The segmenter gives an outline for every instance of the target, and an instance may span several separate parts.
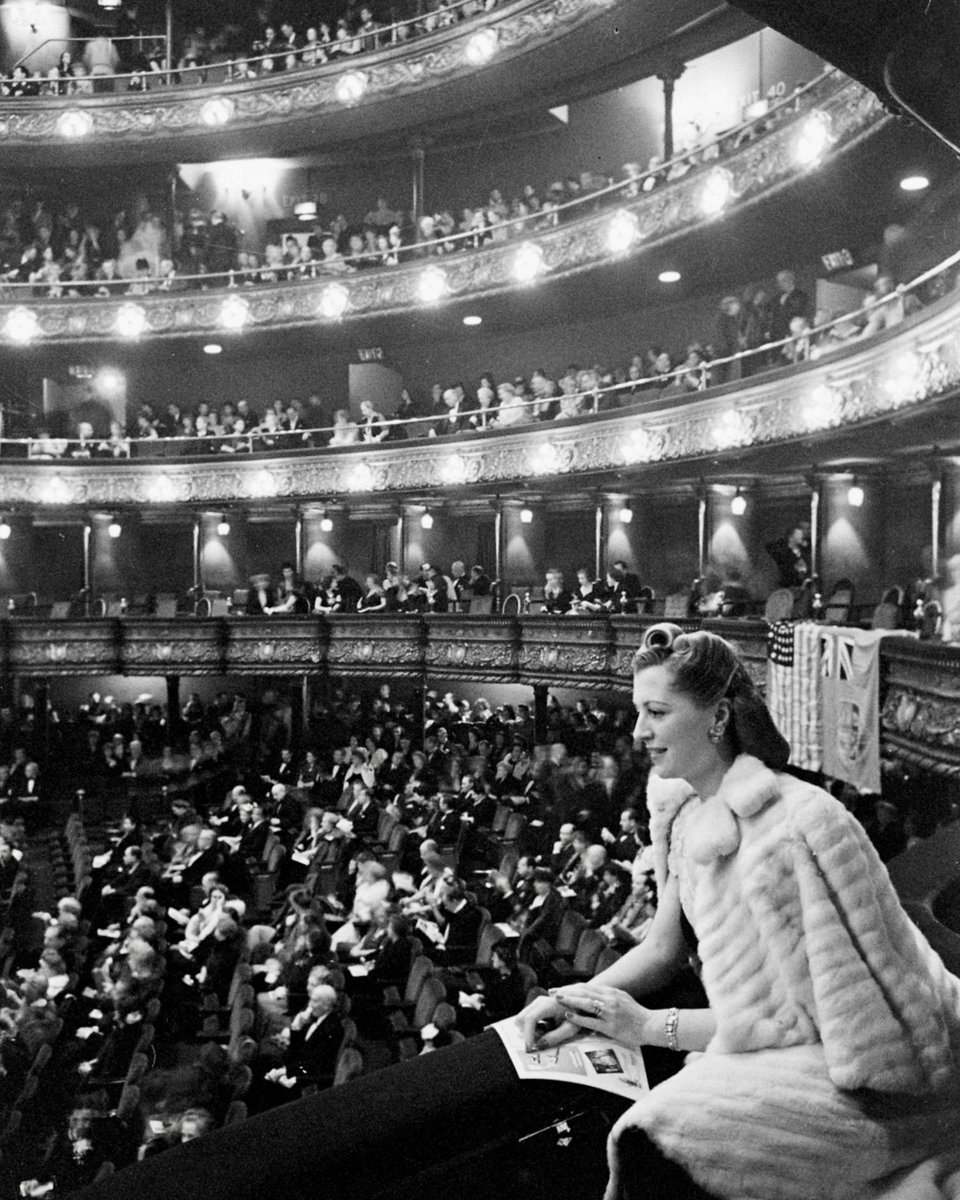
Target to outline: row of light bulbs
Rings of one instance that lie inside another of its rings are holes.
[[[814,109],[799,126],[794,151],[797,164],[807,169],[816,165],[833,141],[831,115]],[[702,217],[717,218],[737,195],[734,177],[726,167],[716,167],[706,175],[699,188],[696,201]],[[642,237],[637,214],[621,208],[609,218],[604,237],[608,253],[617,256],[628,254]],[[545,274],[548,268],[541,245],[527,240],[514,250],[509,270],[514,281],[521,286],[533,285]],[[3,324],[3,336],[17,344],[29,344],[41,332],[37,313],[23,305],[10,310]],[[441,302],[451,290],[447,274],[440,266],[430,265],[421,270],[415,288],[420,303],[431,305]],[[315,314],[322,320],[337,321],[345,315],[350,304],[350,290],[341,283],[329,283],[320,293]],[[118,336],[135,340],[148,330],[147,310],[134,302],[126,302],[119,307],[113,324]],[[223,299],[217,322],[227,331],[240,332],[252,319],[249,301],[234,295]],[[366,86],[364,72],[354,71],[342,76],[338,85],[357,97],[350,102],[357,103]],[[223,124],[232,113],[232,101],[224,97],[212,97],[205,102],[205,110],[223,117],[206,123]],[[473,34],[469,44],[487,47],[488,58],[496,49],[496,33],[488,29]],[[81,126],[90,121],[89,115],[77,109],[62,114],[59,122]],[[680,280],[679,271],[666,270],[659,277],[662,283],[674,283]]]
[[[862,507],[866,498],[862,485],[855,481],[848,488],[846,498],[849,506],[855,508]],[[748,505],[747,499],[738,486],[730,504],[731,514],[738,517],[745,515]],[[622,524],[631,524],[635,513],[629,504],[624,504],[617,511],[616,516]],[[118,539],[122,533],[122,527],[120,522],[115,516],[106,527],[110,539]],[[217,522],[216,531],[219,537],[228,537],[232,529],[229,520],[224,516]],[[434,527],[434,517],[428,507],[420,517],[420,525],[425,531]],[[525,506],[520,510],[519,517],[521,523],[528,525],[533,523],[535,514],[531,507]],[[0,540],[9,540],[13,529],[6,518],[0,518]],[[320,521],[320,530],[325,533],[332,532],[334,524],[332,519],[325,513]]]
[[[486,65],[494,56],[498,48],[498,35],[496,29],[488,28],[473,33],[464,45],[463,56],[467,65],[476,68]],[[344,107],[353,107],[361,101],[369,88],[370,78],[364,70],[352,69],[339,76],[334,88],[336,99]],[[69,140],[83,139],[94,131],[95,123],[91,113],[85,109],[73,108],[63,112],[57,119],[56,128],[58,135]],[[201,105],[199,112],[201,122],[211,128],[221,128],[229,123],[235,114],[236,105],[230,96],[215,96],[207,98]]]

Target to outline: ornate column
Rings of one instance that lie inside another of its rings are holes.
[[[294,567],[298,577],[303,577],[304,553],[303,554],[304,547],[303,539],[304,533],[304,518],[302,510],[297,508],[294,531],[294,539],[295,543],[294,552]]]
[[[416,224],[424,214],[425,151],[422,143],[418,140],[413,143],[411,147],[412,175],[411,209]]]
[[[547,685],[539,684],[533,686],[534,700],[534,741],[536,745],[542,745],[546,742],[547,732],[547,708],[549,689]]]
[[[84,614],[89,616],[92,597],[91,591],[93,579],[92,564],[93,534],[92,517],[88,513],[84,519],[83,534],[83,580]]]
[[[167,717],[169,736],[172,741],[179,735],[181,727],[181,715],[180,676],[170,675],[165,677],[167,700]]]
[[[193,580],[192,585],[195,592],[199,595],[203,588],[202,567],[202,516],[199,512],[194,514],[192,534],[193,538],[192,547],[192,574]]]
[[[676,81],[681,77],[685,70],[685,65],[680,60],[666,55],[657,73],[657,77],[663,85],[664,111],[663,160],[668,161],[674,156],[673,101]]]

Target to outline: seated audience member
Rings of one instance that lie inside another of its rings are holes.
[[[293,563],[287,562],[281,566],[281,580],[272,604],[262,609],[265,614],[296,614],[303,615],[310,612],[310,604],[304,581],[297,575]]]
[[[656,912],[656,889],[651,873],[645,869],[642,861],[638,856],[631,868],[631,885],[629,894],[623,901],[619,909],[604,923],[598,927],[613,946],[624,950],[640,943],[646,937]]]
[[[276,592],[271,583],[270,576],[265,573],[259,573],[252,576],[246,599],[245,610],[248,615],[260,615],[271,611],[276,602]]]
[[[569,611],[576,614],[587,615],[604,611],[606,603],[610,596],[610,591],[602,582],[593,579],[591,573],[585,568],[579,568],[577,572],[577,586],[573,592]]]
[[[332,434],[328,442],[329,446],[346,446],[355,444],[359,439],[359,430],[356,424],[351,421],[349,412],[343,408],[335,412],[333,418]]]
[[[390,428],[386,423],[386,418],[376,410],[372,402],[364,399],[360,404],[360,411],[359,432],[361,441],[371,443],[379,443],[385,441],[390,435]]]
[[[356,612],[363,594],[360,586],[357,582],[348,572],[345,566],[335,562],[331,568],[332,580],[331,586],[334,595],[329,612],[352,613]]]
[[[539,953],[538,944],[552,948],[555,944],[560,925],[566,905],[555,886],[555,876],[549,868],[537,867],[532,874],[533,897],[524,911],[520,913],[518,955],[522,961],[536,960]]]
[[[494,428],[502,428],[528,424],[532,421],[532,413],[525,403],[523,398],[511,383],[503,383],[498,386],[497,392],[498,398],[498,408],[497,415],[491,423]]]
[[[307,1007],[295,1015],[289,1026],[287,1047],[283,1055],[282,1065],[268,1071],[264,1079],[291,1094],[279,1098],[284,1102],[300,1092],[307,1083],[322,1089],[332,1084],[338,1054],[343,1037],[343,1025],[337,1010],[339,1001],[335,989],[326,983],[317,983],[310,988]]]
[[[524,1007],[528,984],[518,966],[515,946],[511,941],[506,940],[496,943],[492,951],[490,968],[471,968],[467,978],[467,985],[460,994],[461,1011],[458,1016],[458,1024],[465,1033],[479,1033],[486,1025],[500,1021],[517,1013]],[[474,991],[468,990],[472,984]]]
[[[344,923],[333,936],[333,948],[337,951],[347,951],[361,940],[373,921],[375,909],[387,902],[391,891],[391,882],[386,868],[367,852],[363,851],[354,858],[356,882],[351,910]]]
[[[556,569],[549,569],[546,574],[546,581],[544,592],[543,612],[558,615],[565,614],[570,611],[573,601],[573,595],[565,588],[562,572]]]

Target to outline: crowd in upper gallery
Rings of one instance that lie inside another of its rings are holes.
[[[260,245],[222,212],[191,205],[170,220],[163,215],[164,203],[140,193],[119,208],[104,212],[72,195],[58,203],[43,195],[12,200],[0,214],[0,299],[133,296],[217,287],[240,288],[336,277],[416,261],[426,261],[530,236],[601,208],[637,198],[712,163],[773,128],[803,104],[800,87],[795,94],[763,114],[717,136],[691,124],[685,146],[667,162],[653,155],[644,170],[638,162],[624,163],[620,180],[592,169],[568,171],[561,179],[526,185],[511,197],[498,185],[455,210],[446,209],[416,217],[379,197],[367,214],[319,213],[312,225],[276,234]]]
[[[94,38],[69,40],[55,65],[44,71],[31,69],[29,62],[18,63],[0,83],[0,97],[80,96],[97,93],[139,92],[179,85],[188,86],[260,79],[336,61],[352,61],[359,55],[408,42],[426,34],[453,27],[463,20],[495,8],[500,0],[429,0],[424,5],[408,0],[392,0],[389,20],[378,17],[380,5],[372,2],[359,6],[351,3],[318,4],[319,12],[294,23],[288,14],[268,24],[249,22],[194,26],[176,41],[168,69],[163,37],[145,28],[138,17],[136,2],[125,6],[114,30],[103,29]]]
[[[80,421],[71,438],[54,434],[44,425],[27,438],[6,440],[2,453],[38,459],[117,459],[158,454],[245,454],[399,442],[414,438],[472,435],[590,417],[647,401],[668,403],[699,395],[711,387],[824,356],[845,346],[893,327],[922,305],[916,293],[900,293],[889,275],[879,275],[865,308],[841,320],[836,314],[814,313],[811,296],[798,285],[795,272],[782,269],[773,284],[752,285],[741,295],[723,297],[709,337],[676,352],[657,343],[618,366],[569,364],[554,373],[538,366],[529,375],[500,380],[491,371],[472,384],[434,382],[427,392],[403,388],[396,411],[388,417],[369,400],[361,400],[356,416],[344,408],[334,411],[332,425],[320,394],[263,404],[244,398],[217,407],[202,399],[191,407],[173,401],[160,413],[149,403],[140,405],[130,430],[117,421],[98,433],[88,421]],[[936,276],[922,296],[928,302],[954,283],[953,276]]]

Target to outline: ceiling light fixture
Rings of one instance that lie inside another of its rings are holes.
[[[671,284],[679,282],[681,278],[681,273],[674,269],[668,269],[660,272],[658,276],[659,282],[666,284]]]
[[[463,324],[468,327],[476,327],[482,325],[483,318],[478,315],[473,314],[463,317]]]
[[[218,355],[222,352],[223,346],[217,343],[208,343],[203,346],[203,352],[208,355]]]
[[[901,189],[907,192],[918,192],[924,190],[929,187],[930,181],[928,177],[918,172],[917,174],[909,175],[901,179],[899,185]]]

